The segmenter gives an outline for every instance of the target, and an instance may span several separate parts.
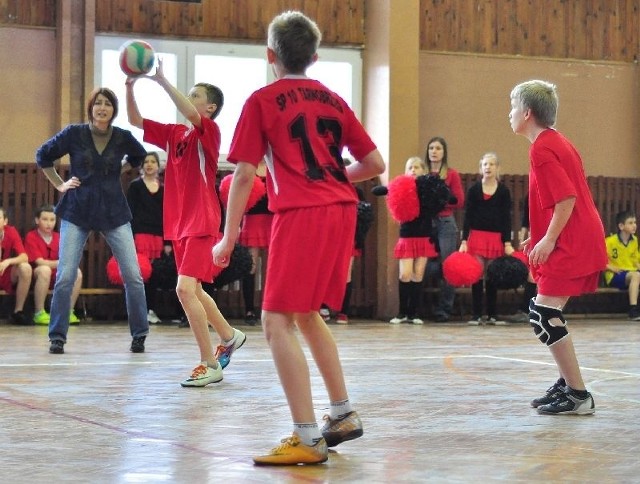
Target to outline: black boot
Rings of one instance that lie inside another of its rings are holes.
[[[255,285],[255,274],[246,274],[242,280],[242,293],[244,301],[245,311],[245,323],[252,326],[257,325],[257,317],[255,313],[254,301]]]
[[[472,317],[470,321],[474,321],[479,322],[482,316],[483,298],[484,288],[484,280],[482,279],[472,285]]]

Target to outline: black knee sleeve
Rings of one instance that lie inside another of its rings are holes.
[[[528,306],[530,310],[529,315],[530,323],[533,328],[534,332],[541,342],[549,346],[551,346],[564,338],[569,334],[566,328],[566,321],[563,316],[562,311],[558,309],[540,305],[534,303],[533,298]],[[554,318],[559,320],[563,323],[558,326],[550,324],[549,320]]]

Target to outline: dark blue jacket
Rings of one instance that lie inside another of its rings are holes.
[[[129,222],[132,217],[121,183],[121,169],[124,157],[134,168],[140,166],[144,160],[146,153],[144,148],[129,131],[113,126],[112,135],[102,154],[97,153],[90,129],[89,124],[76,124],[68,126],[42,145],[36,152],[36,162],[40,168],[53,167],[56,160],[66,155],[70,156],[70,170],[69,177],[76,176],[82,184],[77,188],[69,190],[62,196],[55,209],[56,214],[61,218],[83,228],[91,230],[110,230]]]

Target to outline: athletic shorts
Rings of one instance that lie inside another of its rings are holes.
[[[435,246],[428,237],[402,237],[398,239],[394,248],[394,258],[399,259],[415,259],[420,257],[433,258],[438,256]]]
[[[0,289],[1,289],[7,292],[7,294],[15,294],[15,286],[11,280],[11,274],[13,266],[8,266],[2,275],[0,275]]]
[[[273,214],[248,214],[243,217],[242,225],[238,241],[242,245],[246,247],[263,248],[268,248],[271,234],[271,227],[273,218]]]
[[[137,253],[145,255],[151,260],[160,258],[164,247],[163,238],[160,236],[149,234],[140,233],[134,235],[134,242]]]
[[[202,236],[198,237],[186,237],[182,239],[172,241],[178,275],[188,276],[196,279],[201,282],[211,283],[216,276],[222,271],[222,268],[214,265],[212,254],[212,249],[215,244],[221,238],[218,236]]]
[[[626,275],[631,271],[621,271],[618,273],[614,274],[613,278],[610,281],[608,285],[611,287],[617,288],[621,290],[627,290],[628,286],[626,280]]]
[[[537,285],[537,292],[542,295],[559,297],[578,296],[587,293],[592,293],[596,292],[600,278],[600,272],[596,272],[588,275],[572,279],[562,278],[552,278],[544,276],[538,273],[533,272],[534,279]]]
[[[285,313],[307,313],[311,311],[318,311],[323,303],[337,311],[342,305],[355,234],[356,218],[356,205],[348,203],[288,210],[274,215],[267,267],[262,310]]]
[[[467,242],[467,250],[470,254],[488,259],[494,259],[504,255],[504,244],[501,238],[501,233],[495,232],[476,230],[471,229],[469,235]]]

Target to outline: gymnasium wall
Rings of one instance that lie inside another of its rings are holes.
[[[6,28],[0,28],[0,63],[3,67],[0,77],[0,162],[26,162],[35,160],[35,150],[55,132],[56,98],[56,47],[54,30],[44,29]]]
[[[427,138],[438,133],[449,140],[452,164],[464,172],[475,171],[476,162],[485,150],[496,150],[504,163],[504,171],[525,174],[528,140],[511,134],[507,120],[509,90],[515,83],[537,76],[558,83],[561,102],[558,128],[570,136],[583,154],[589,175],[640,176],[640,138],[636,133],[640,108],[640,76],[637,60],[640,32],[640,14],[637,0],[574,2],[545,0],[541,9],[537,2],[441,0],[421,0],[417,2],[390,2],[389,7],[420,15],[420,68],[419,73],[420,139],[415,140],[416,154],[423,154]],[[83,30],[91,24],[97,32],[144,32],[165,36],[239,40],[263,42],[266,23],[273,13],[287,8],[299,8],[320,21],[328,45],[367,46],[366,38],[376,34],[363,29],[367,10],[375,8],[371,0],[328,0],[324,2],[296,0],[203,0],[201,5],[147,0],[0,0],[0,60],[3,66],[0,87],[0,161],[32,161],[35,147],[60,128],[60,113],[55,112],[60,86],[56,71],[62,63],[56,57],[61,28],[71,39],[73,52],[83,52],[94,33]],[[72,118],[83,112],[84,94],[92,89],[91,78],[75,74],[62,82]],[[92,59],[72,56],[71,71],[92,72]],[[61,5],[74,15],[56,24],[55,20]]]
[[[594,62],[588,61],[482,55],[463,53],[439,53],[422,51],[420,58],[420,131],[424,136],[419,145],[423,156],[429,138],[435,135],[443,136],[448,142],[449,162],[463,173],[472,173],[478,169],[478,162],[484,152],[495,151],[499,157],[503,173],[523,174],[528,172],[528,151],[530,144],[526,138],[514,135],[509,125],[510,91],[517,83],[531,79],[544,79],[557,84],[560,99],[557,128],[571,139],[582,154],[587,174],[620,177],[640,176],[638,125],[640,121],[639,84],[638,65],[618,62]]]

